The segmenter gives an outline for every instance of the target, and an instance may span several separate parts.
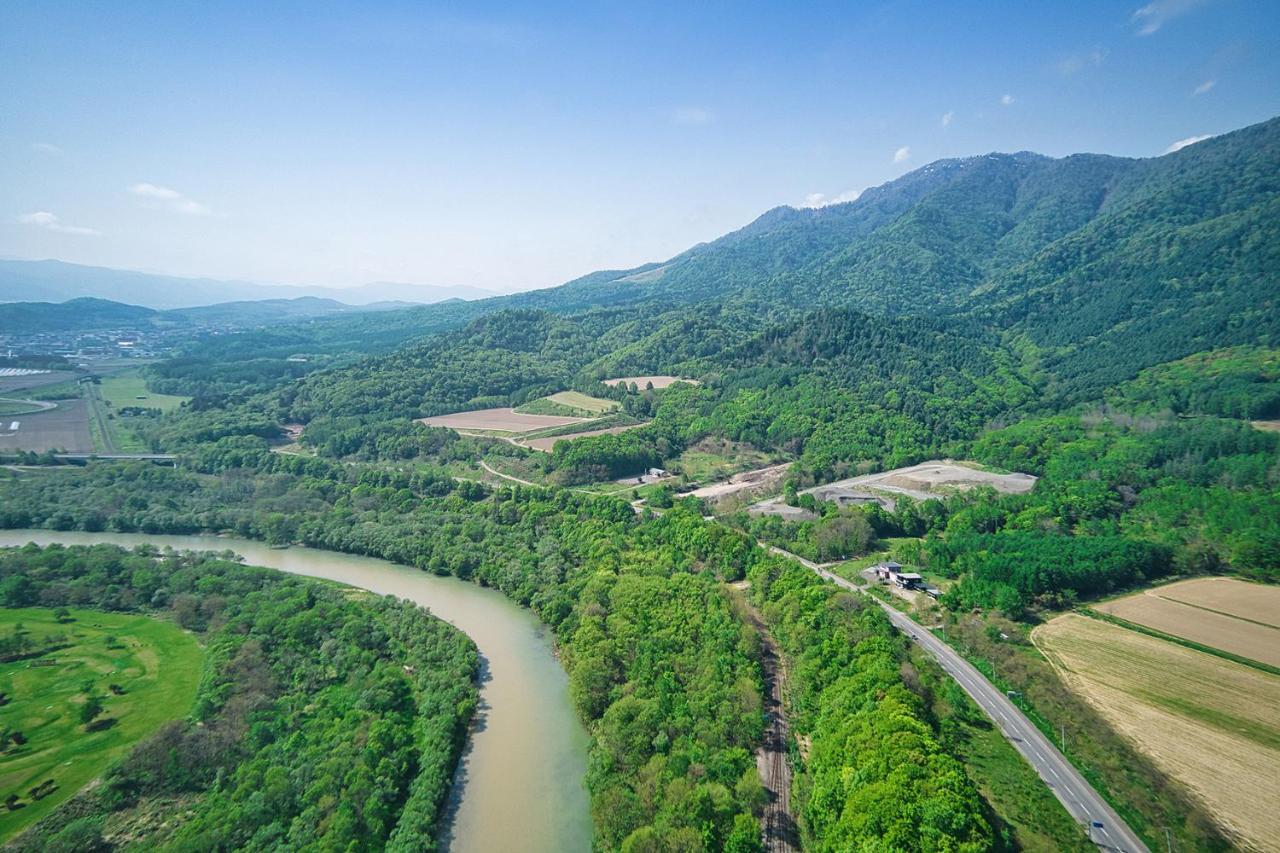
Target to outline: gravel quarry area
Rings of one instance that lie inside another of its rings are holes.
[[[1021,494],[1031,490],[1037,480],[1036,476],[1020,473],[996,473],[951,460],[934,460],[912,466],[850,478],[810,488],[800,492],[813,494],[816,499],[846,506],[877,503],[889,511],[895,508],[895,496],[902,495],[918,500],[936,498],[985,485],[1005,494]],[[754,514],[770,514],[789,517],[795,509],[787,506],[780,496],[754,504],[749,510]]]
[[[789,462],[754,470],[738,473],[725,480],[706,485],[689,493],[693,497],[714,500],[747,490],[762,490],[774,488],[780,483],[791,463]]]

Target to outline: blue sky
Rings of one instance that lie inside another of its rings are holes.
[[[1155,157],[1180,140],[1232,130],[1280,114],[1280,3],[1242,0],[1163,0],[1123,2],[565,4],[28,2],[0,3],[0,255],[263,281],[344,285],[380,280],[473,285],[505,291],[552,285],[592,270],[658,260],[736,228],[777,204],[818,204],[847,197],[939,158],[1025,149],[1058,156],[1079,151]]]

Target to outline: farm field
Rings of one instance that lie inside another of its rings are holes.
[[[634,383],[639,390],[644,390],[651,384],[654,389],[663,389],[678,381],[694,384],[699,384],[697,380],[668,375],[652,375],[648,376],[638,376],[622,377],[603,380],[604,385],[615,386],[622,383],[629,385]]]
[[[616,401],[594,397],[575,391],[563,391],[524,404],[514,409],[521,414],[530,414],[584,416],[594,416],[617,410],[621,407]]]
[[[110,406],[117,409],[130,406],[158,409],[164,412],[172,411],[190,398],[186,397],[154,393],[147,389],[144,379],[135,369],[102,377],[99,388],[102,399]]]
[[[518,434],[546,428],[589,422],[590,418],[528,414],[521,414],[510,408],[495,408],[455,413],[418,419],[427,426],[487,432],[511,433]]]
[[[89,428],[85,400],[58,400],[56,408],[19,416],[3,416],[0,420],[0,452],[21,450],[36,452],[59,450],[76,453],[94,452],[94,447]],[[16,430],[9,429],[15,420],[19,424]]]
[[[79,376],[75,372],[66,370],[56,370],[37,373],[5,375],[0,375],[0,396],[12,396],[11,392],[23,389],[43,387],[72,381]]]
[[[1280,629],[1280,586],[1258,584],[1225,577],[1212,577],[1182,581],[1148,590],[1151,594],[1228,614],[1235,617],[1265,624]]]
[[[545,452],[550,452],[556,443],[563,440],[569,440],[584,437],[621,433],[644,425],[642,424],[632,424],[623,426],[577,432],[561,435],[527,439],[520,442],[522,446]]]
[[[0,811],[0,843],[42,818],[94,779],[163,722],[183,716],[192,704],[200,677],[202,652],[195,639],[172,623],[141,616],[72,609],[70,623],[58,624],[52,610],[39,608],[0,610],[0,636],[10,636],[20,622],[37,643],[52,635],[64,634],[68,644],[37,659],[57,661],[54,666],[35,666],[31,659],[0,663],[0,689],[10,701],[0,708],[0,728],[22,732],[28,742],[8,747],[0,761],[0,798],[16,794],[25,806],[14,811]],[[79,721],[86,681],[104,701],[104,711],[94,731],[88,731]],[[46,796],[34,801],[28,792],[50,779],[56,787]],[[112,683],[122,691],[118,696],[111,688]]]
[[[1280,667],[1280,629],[1272,624],[1280,617],[1280,587],[1271,587],[1223,578],[1195,580],[1152,589],[1097,605],[1095,610],[1189,641],[1275,666]]]
[[[1159,768],[1195,792],[1243,846],[1271,850],[1280,833],[1280,788],[1273,783],[1280,775],[1280,677],[1139,632],[1077,614],[1065,614],[1037,628],[1031,636],[1072,691],[1082,696]]]

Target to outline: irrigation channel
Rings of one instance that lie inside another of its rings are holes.
[[[529,611],[509,601],[499,592],[453,578],[440,577],[382,560],[298,547],[280,550],[252,541],[208,535],[187,536],[64,532],[41,530],[0,530],[0,547],[29,543],[75,545],[110,544],[128,547],[144,544],[183,550],[234,551],[250,564],[339,582],[416,602],[471,636],[483,658],[481,705],[452,791],[451,820],[445,840],[451,851],[589,851],[591,844],[589,800],[584,786],[588,737],[571,709],[566,675],[554,657],[549,630]]]

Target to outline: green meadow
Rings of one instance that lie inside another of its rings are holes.
[[[18,632],[25,632],[32,650],[18,659],[0,663],[0,690],[6,703],[0,706],[0,731],[4,734],[0,762],[0,800],[19,799],[0,808],[0,844],[44,817],[94,779],[164,722],[183,716],[191,707],[201,674],[202,650],[195,638],[172,623],[149,617],[71,609],[61,622],[50,608],[0,609],[0,637],[11,643]],[[83,724],[81,711],[92,695],[101,702],[102,712],[89,725]]]

